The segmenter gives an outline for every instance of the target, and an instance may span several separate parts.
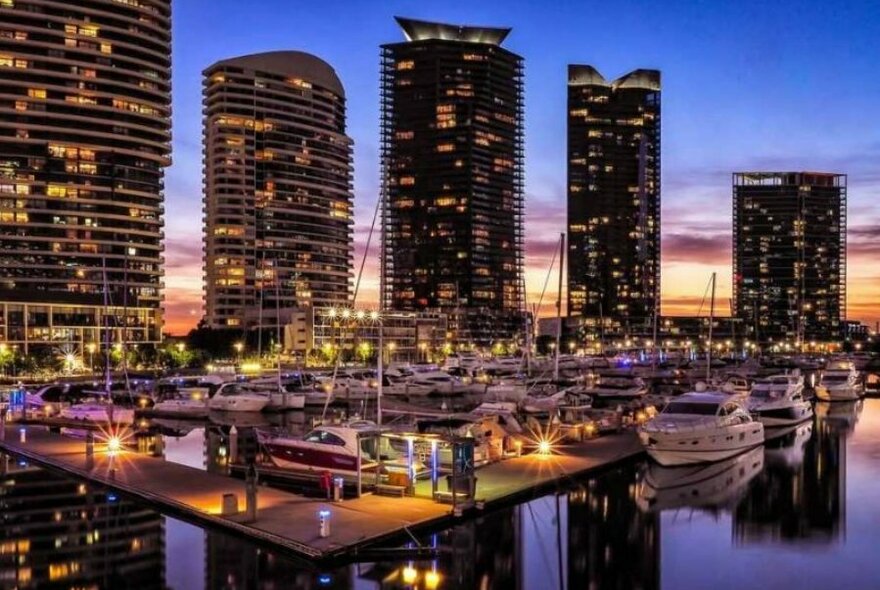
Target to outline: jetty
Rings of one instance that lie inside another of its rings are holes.
[[[414,532],[454,522],[452,506],[424,497],[390,497],[371,493],[334,502],[264,486],[255,486],[239,479],[190,467],[122,448],[108,448],[108,443],[97,441],[90,449],[85,441],[64,436],[37,425],[6,424],[0,431],[0,451],[30,462],[137,499],[170,516],[224,530],[314,562],[340,562],[355,558],[359,549],[398,538],[412,540]],[[628,431],[558,448],[548,455],[531,454],[506,459],[477,469],[476,506],[487,508],[516,501],[545,489],[553,489],[567,480],[643,455],[635,433]]]

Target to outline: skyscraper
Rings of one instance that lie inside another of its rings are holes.
[[[163,170],[170,162],[171,0],[60,2],[0,0],[0,297],[0,340],[27,348],[36,345],[90,347],[102,340],[101,326],[111,327],[114,341],[155,342],[161,337]]]
[[[411,311],[437,309],[455,311],[453,325],[459,339],[483,345],[511,337],[522,322],[523,106],[523,59],[501,46],[511,29],[459,26],[397,18],[407,41],[382,46],[382,151],[383,197],[382,301],[384,308]]]
[[[299,307],[345,304],[349,298],[353,244],[352,141],[346,134],[345,92],[333,68],[315,56],[295,51],[280,51],[222,60],[204,71],[204,166],[206,325],[215,328],[243,328],[275,324],[276,309],[285,324],[284,311]]]
[[[612,319],[625,328],[650,321],[655,312],[659,313],[660,266],[660,198],[661,144],[660,73],[655,70],[636,70],[609,83],[592,65],[569,65],[568,72],[568,306],[569,314]]]
[[[765,343],[772,341],[797,345],[810,341],[826,342],[840,339],[846,314],[846,175],[811,172],[744,172],[733,174],[733,267],[734,315],[743,321],[746,337]]]

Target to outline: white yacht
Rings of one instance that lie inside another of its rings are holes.
[[[267,392],[252,388],[240,383],[231,382],[222,385],[208,403],[209,410],[232,412],[261,412],[270,402],[270,398]]]
[[[66,419],[87,422],[93,422],[102,423],[111,422],[115,424],[133,424],[135,416],[133,408],[123,408],[115,405],[111,402],[97,400],[89,400],[74,404],[64,408],[59,412],[59,416]]]
[[[207,392],[197,391],[179,391],[178,393],[169,396],[154,405],[152,409],[154,414],[191,418],[206,418],[209,413],[209,404],[210,398]]]
[[[600,374],[592,387],[586,388],[586,393],[596,400],[609,399],[619,400],[620,399],[629,400],[642,397],[647,393],[647,388],[644,380],[630,373],[617,373],[615,374]]]
[[[851,401],[859,399],[864,395],[864,387],[859,373],[852,361],[844,359],[831,360],[822,372],[819,382],[815,389],[817,399],[824,401]]]
[[[459,379],[450,375],[443,371],[438,370],[426,372],[417,372],[409,379],[409,383],[418,386],[430,389],[432,394],[443,395],[462,395],[470,392],[470,386]]]
[[[804,383],[803,376],[799,374],[782,374],[756,380],[746,401],[747,409],[766,427],[777,427],[790,426],[803,422],[812,418],[813,414],[812,404],[803,398]]]
[[[747,378],[741,375],[733,374],[729,374],[720,386],[720,391],[739,399],[745,399],[750,393],[751,387]]]
[[[722,393],[692,393],[679,395],[665,407],[663,411],[641,427],[639,435],[642,444],[652,459],[664,466],[680,465],[724,460],[764,442],[764,426],[750,416],[739,403]]]

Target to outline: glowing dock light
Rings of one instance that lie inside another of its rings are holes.
[[[545,439],[541,439],[538,443],[537,451],[539,455],[550,455],[552,450],[552,445],[550,441]]]
[[[116,436],[112,436],[114,437],[109,438],[107,442],[107,450],[109,453],[114,454],[120,451],[122,446],[120,438]]]
[[[402,569],[402,580],[404,584],[411,585],[415,583],[418,577],[418,573],[416,569],[410,565],[407,566]]]
[[[26,443],[27,439],[26,432],[26,428],[20,428],[19,432],[20,436],[20,443]]]
[[[425,573],[424,587],[428,590],[434,590],[438,588],[440,583],[441,577],[438,571],[430,570]]]

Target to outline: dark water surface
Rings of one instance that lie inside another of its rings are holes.
[[[484,515],[447,530],[421,536],[420,543],[437,547],[436,559],[353,564],[324,572],[232,537],[163,516],[145,506],[8,458],[0,482],[0,588],[157,589],[401,589],[405,588],[548,589],[623,589],[880,588],[880,399],[850,404],[819,404],[815,422],[788,433],[766,446],[732,461],[703,468],[668,470],[643,462],[617,467],[592,479],[565,482],[558,493]],[[177,438],[165,437],[163,448],[167,459],[211,469],[218,453],[217,433],[199,429]]]

